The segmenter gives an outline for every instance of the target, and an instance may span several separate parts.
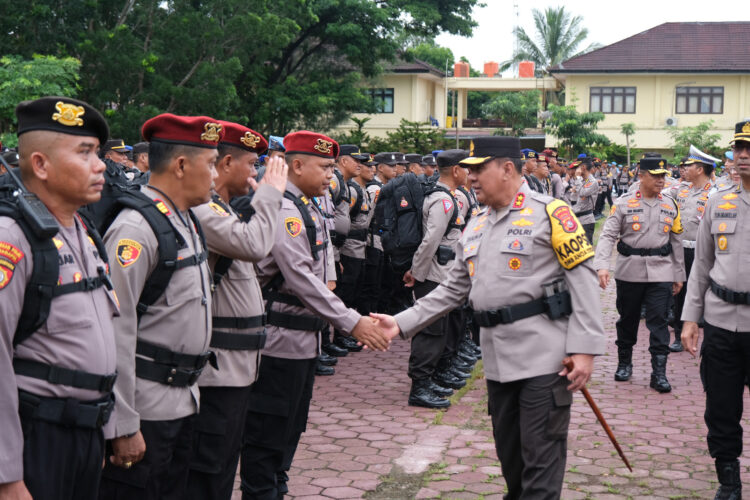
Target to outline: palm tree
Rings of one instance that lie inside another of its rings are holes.
[[[635,133],[635,123],[624,123],[621,127],[621,133],[626,136],[627,158],[627,165],[630,165],[631,157],[630,153],[631,143],[630,137]]]
[[[566,60],[598,48],[599,44],[589,44],[585,49],[580,49],[588,35],[588,29],[582,26],[583,20],[582,16],[573,16],[563,6],[555,8],[549,7],[543,12],[533,8],[533,16],[535,28],[535,37],[530,36],[523,27],[514,28],[514,34],[517,38],[519,47],[511,59],[502,63],[500,69],[504,71],[522,61],[531,61],[535,63],[536,76],[540,77],[548,73],[549,68]],[[553,101],[557,100],[556,95],[552,94]]]

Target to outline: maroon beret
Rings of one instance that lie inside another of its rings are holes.
[[[222,144],[234,146],[251,152],[255,152],[261,154],[268,149],[268,141],[259,133],[247,127],[236,123],[224,121],[219,121],[223,128],[224,135],[220,142]]]
[[[331,138],[322,134],[312,132],[303,130],[286,135],[283,142],[286,149],[286,154],[305,154],[334,159],[338,158],[339,150],[339,144]]]
[[[142,128],[142,135],[145,140],[150,142],[154,141],[215,149],[224,135],[223,126],[218,120],[205,116],[181,116],[165,113],[152,118],[145,122]]]

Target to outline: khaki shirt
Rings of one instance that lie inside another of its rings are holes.
[[[422,212],[422,228],[423,240],[413,256],[411,272],[415,280],[422,282],[427,280],[439,283],[444,279],[452,262],[440,266],[436,253],[441,244],[455,249],[456,244],[461,235],[461,230],[456,227],[446,231],[453,217],[456,200],[452,195],[442,191],[436,191],[425,197]],[[449,189],[444,183],[438,181],[437,185]],[[455,222],[460,225],[463,221],[459,220]]]
[[[341,184],[338,177],[334,175],[330,182],[330,191],[332,196],[332,200],[336,200],[340,195],[343,189],[343,196],[339,203],[334,206],[334,229],[338,235],[347,235],[351,227],[350,212],[350,208],[351,190],[345,181]],[[339,259],[339,248],[334,247],[334,257],[337,262]]]
[[[116,354],[112,317],[119,313],[114,293],[102,287],[90,292],[77,292],[58,296],[52,300],[47,321],[35,332],[14,349],[13,339],[23,306],[25,289],[33,268],[32,250],[21,229],[11,217],[0,217],[0,401],[0,426],[0,483],[23,480],[23,436],[18,411],[18,389],[43,397],[70,398],[87,401],[103,398],[105,394],[97,391],[50,383],[36,378],[14,375],[13,357],[101,375],[113,374],[116,368]],[[61,227],[54,241],[58,249],[60,265],[59,281],[63,285],[98,275],[97,268],[105,265],[81,223],[76,220],[74,227]],[[109,430],[105,428],[105,437],[112,437]]]
[[[279,222],[278,216],[282,194],[270,185],[260,184],[251,201],[255,212],[247,223],[242,222],[234,210],[225,202],[226,211],[220,204],[212,202],[196,207],[194,211],[203,229],[209,251],[208,261],[212,272],[220,255],[235,259],[213,293],[212,316],[239,318],[259,316],[264,313],[264,304],[253,264],[269,254]],[[198,381],[199,386],[245,387],[251,384],[256,380],[260,354],[259,350],[229,350],[210,347],[217,357],[218,370],[209,364],[204,369]],[[257,334],[262,328],[241,329],[221,327],[216,329],[230,333]]]
[[[631,282],[685,282],[684,254],[682,248],[680,235],[682,231],[680,212],[674,199],[666,195],[660,194],[652,199],[643,198],[638,190],[621,196],[617,199],[603,227],[597,244],[594,265],[595,270],[609,269],[610,258],[618,239],[634,248],[659,248],[671,242],[672,250],[671,255],[663,256],[618,255],[615,273],[615,279]]]
[[[139,339],[179,353],[198,355],[208,350],[211,330],[211,276],[207,262],[174,271],[166,290],[137,322],[136,306],[145,283],[155,268],[158,261],[157,238],[141,214],[131,209],[125,209],[116,218],[104,237],[105,246],[112,259],[110,267],[114,286],[121,304],[121,316],[114,321],[117,350],[117,364],[118,376],[115,386],[116,406],[115,435],[119,437],[140,430],[140,419],[158,421],[175,420],[198,412],[199,393],[198,384],[188,387],[175,387],[136,377],[135,371],[136,343]],[[178,251],[178,258],[188,258],[203,251],[199,236],[187,212],[178,214],[162,194],[144,185],[141,190],[145,195],[164,204],[170,222],[184,238],[186,246]]]
[[[682,317],[683,321],[699,322],[702,316],[712,325],[731,331],[750,332],[750,306],[731,304],[722,300],[710,290],[710,278],[722,286],[737,292],[750,292],[750,208],[750,194],[740,184],[717,192],[711,195],[707,204],[704,218],[698,229],[695,259],[691,270]]]
[[[551,197],[552,196],[557,199],[563,199],[565,188],[563,181],[560,175],[554,172],[550,174],[551,179],[552,189]]]
[[[704,186],[695,186],[689,183],[682,183],[674,186],[668,190],[669,195],[677,201],[680,210],[681,220],[683,227],[683,232],[681,235],[681,241],[695,241],[699,225],[705,212],[705,207],[713,186],[711,182],[707,182]]]
[[[576,177],[574,185],[577,197],[577,203],[575,206],[575,212],[578,213],[594,209],[594,205],[599,193],[599,184],[593,175],[589,175],[585,181],[581,178]],[[582,224],[595,224],[595,218],[593,213],[579,218]]]
[[[374,213],[374,207],[370,198],[369,193],[364,186],[360,186],[364,200],[360,200],[358,195],[356,189],[350,187],[351,200],[350,205],[350,214],[353,207],[359,204],[360,208],[359,212],[351,221],[350,231],[368,229]],[[360,259],[364,259],[367,240],[358,240],[347,238],[344,244],[341,248],[341,253],[349,257]]]
[[[258,262],[258,276],[262,287],[270,281],[280,272],[284,279],[279,288],[280,292],[294,295],[307,307],[303,308],[276,302],[272,306],[273,310],[291,314],[321,317],[343,332],[351,333],[361,316],[355,310],[347,308],[339,298],[327,288],[327,258],[328,246],[318,252],[318,259],[313,258],[303,220],[297,208],[291,200],[283,198],[273,247],[269,256]],[[268,325],[266,329],[267,339],[262,354],[285,359],[313,359],[319,355],[319,332],[289,329]],[[308,201],[306,206],[316,226],[316,240],[322,244],[326,238],[323,217],[316,204]],[[300,189],[289,181],[286,189],[296,196],[302,196]]]
[[[468,297],[470,306],[477,311],[495,309],[528,302],[543,297],[542,284],[562,278],[571,292],[573,314],[551,321],[546,314],[537,315],[509,324],[480,329],[485,375],[491,381],[506,382],[559,372],[564,357],[573,353],[604,354],[605,345],[597,280],[590,262],[593,252],[581,225],[564,202],[534,192],[524,182],[511,206],[499,212],[488,208],[469,222],[457,245],[457,257],[444,280],[436,290],[421,299],[411,308],[397,315],[396,320],[404,336],[409,338],[439,317],[454,309]]]

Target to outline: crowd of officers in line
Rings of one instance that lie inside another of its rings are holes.
[[[650,336],[651,388],[669,393],[666,367],[669,350],[696,353],[699,321],[704,325],[701,378],[706,388],[710,454],[715,458],[720,486],[717,498],[739,498],[742,398],[750,343],[734,333],[747,330],[750,299],[745,268],[750,200],[750,122],[738,123],[728,177],[714,178],[714,160],[699,151],[682,160],[676,180],[659,154],[645,154],[636,170],[620,169],[585,154],[568,163],[553,150],[521,150],[518,138],[476,138],[468,151],[456,149],[421,155],[386,152],[372,155],[318,133],[303,131],[269,139],[243,125],[210,118],[160,114],[142,125],[143,142],[132,147],[110,137],[103,115],[86,103],[61,96],[20,103],[17,109],[19,145],[16,155],[4,154],[17,169],[24,186],[7,189],[0,215],[0,301],[2,328],[0,392],[7,403],[0,411],[6,432],[0,437],[0,498],[229,499],[239,463],[243,499],[279,499],[287,493],[287,474],[306,423],[315,375],[332,375],[337,358],[363,349],[386,350],[396,334],[411,340],[409,405],[445,409],[452,391],[463,386],[478,358],[483,356],[496,446],[511,498],[559,498],[564,472],[572,393],[585,385],[605,344],[596,284],[607,288],[612,251],[616,248],[618,382],[632,377],[632,351],[643,307]],[[422,239],[407,268],[393,266],[383,249],[376,211],[384,185],[412,175],[424,189],[420,210]],[[120,193],[104,226],[95,209],[110,189]],[[606,202],[611,206],[595,252],[593,244],[594,225]],[[112,164],[128,182],[119,185],[105,174]],[[677,341],[669,347],[668,318],[672,308]],[[59,276],[49,287],[40,275]]]

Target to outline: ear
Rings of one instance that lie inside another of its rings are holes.
[[[183,179],[185,176],[185,169],[187,165],[188,161],[185,156],[178,156],[173,158],[170,165],[170,169],[174,174],[177,179]]]
[[[303,165],[302,161],[298,158],[294,158],[291,165],[290,164],[290,169],[297,177],[302,176],[303,166]]]
[[[46,154],[39,152],[34,152],[30,155],[29,162],[34,177],[43,180],[47,180],[49,176],[50,163],[48,158]]]

